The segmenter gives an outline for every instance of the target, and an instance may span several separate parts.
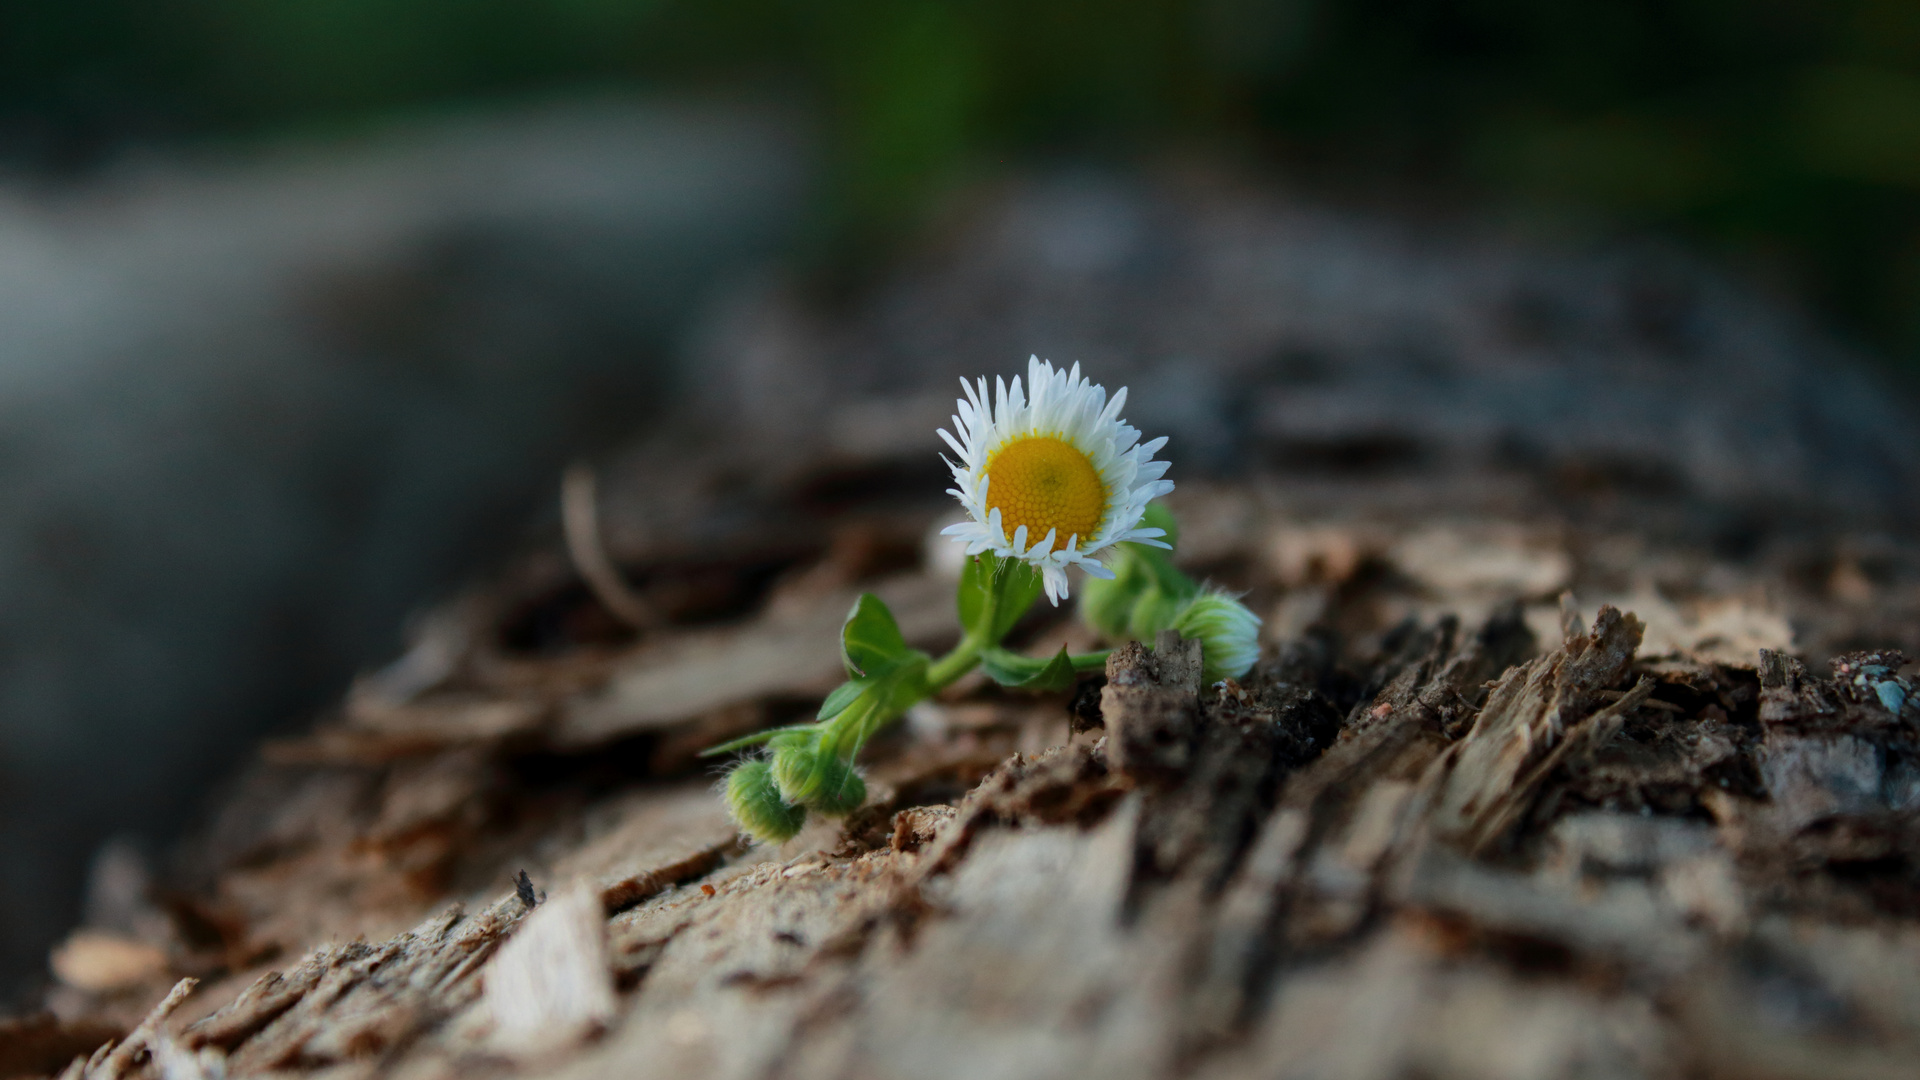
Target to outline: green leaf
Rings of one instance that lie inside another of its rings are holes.
[[[958,611],[963,628],[990,643],[998,643],[1031,607],[1043,591],[1044,577],[1040,571],[1022,560],[985,554],[968,560],[964,567],[957,595]],[[994,618],[992,627],[979,627],[990,597],[994,599]]]
[[[927,673],[931,660],[925,653],[910,651],[908,655],[881,675],[847,684],[860,686],[861,690],[831,720],[820,725],[820,744],[826,750],[849,760],[857,756],[860,748],[877,730],[928,695]]]
[[[1104,671],[1112,650],[1100,650],[1095,652],[1083,654],[1072,654],[1069,659],[1075,671],[1083,673]]]
[[[997,556],[987,554],[968,558],[964,563],[956,596],[957,610],[963,630],[971,633],[986,604],[989,591],[991,587],[993,566],[998,560]]]
[[[765,730],[737,738],[700,751],[697,757],[711,757],[766,742],[786,733],[814,730],[815,724],[799,724]]]
[[[1073,660],[1063,646],[1060,652],[1049,659],[1026,657],[996,647],[982,652],[982,670],[997,683],[1006,687],[1038,691],[1054,691],[1067,689],[1074,685],[1076,676]]]
[[[927,672],[932,660],[926,654],[916,652],[890,672],[882,687],[885,698],[882,704],[888,720],[898,715],[928,696],[930,692],[927,681]]]
[[[829,694],[821,706],[816,717],[817,721],[827,721],[843,712],[868,690],[873,686],[876,680],[872,678],[852,679],[841,685]]]
[[[890,611],[878,597],[870,593],[863,593],[849,612],[842,631],[843,660],[850,677],[857,678],[881,674],[913,654]]]

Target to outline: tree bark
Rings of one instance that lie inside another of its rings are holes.
[[[1244,593],[1266,620],[1263,659],[1243,680],[1203,685],[1194,642],[1125,643],[1073,694],[1023,697],[966,679],[867,748],[868,804],[777,849],[749,846],[729,824],[699,749],[807,715],[839,675],[831,632],[858,591],[880,592],[916,645],[950,641],[952,583],[920,547],[936,508],[876,502],[797,520],[786,509],[845,463],[788,473],[748,505],[655,492],[654,542],[613,552],[660,627],[636,632],[608,614],[550,550],[427,617],[409,654],[365,679],[310,733],[271,744],[153,890],[148,931],[92,927],[93,939],[164,954],[161,968],[72,962],[44,1020],[0,1031],[19,1072],[53,1074],[104,1029],[131,1034],[67,1068],[71,1076],[1167,1077],[1894,1077],[1920,1061],[1920,708],[1898,652],[1847,649],[1878,627],[1912,625],[1900,593],[1863,600],[1831,571],[1808,573],[1808,541],[1841,550],[1834,533],[1740,560],[1642,525],[1687,507],[1541,500],[1460,480],[1410,507],[1391,484],[1354,484],[1332,500],[1281,474],[1184,485],[1174,498],[1188,566]],[[1036,655],[1094,643],[1070,615],[1044,608],[1015,633]],[[700,460],[684,443],[650,449],[698,490]],[[185,976],[202,982],[149,1012]],[[675,537],[709,537],[693,561]]]

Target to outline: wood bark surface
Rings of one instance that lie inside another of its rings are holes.
[[[1265,618],[1262,661],[1242,680],[1203,685],[1195,642],[1121,643],[1103,675],[1054,697],[1009,694],[972,677],[914,711],[867,750],[868,803],[777,848],[749,846],[730,826],[699,750],[761,727],[805,717],[837,678],[834,629],[860,590],[884,595],[915,644],[941,648],[953,638],[951,562],[924,539],[943,508],[859,459],[816,459],[768,474],[742,495],[726,448],[683,437],[634,452],[649,540],[615,547],[619,567],[663,624],[637,634],[615,620],[570,571],[557,543],[422,620],[407,655],[367,677],[307,734],[272,743],[140,900],[146,918],[75,934],[43,1017],[0,1025],[0,1062],[17,1075],[193,1077],[1231,1078],[1906,1077],[1920,1068],[1920,711],[1898,649],[1919,645],[1920,559],[1896,542],[1863,570],[1846,535],[1820,524],[1783,526],[1775,545],[1732,558],[1681,527],[1686,505],[1548,493],[1519,480],[1327,484],[1271,473],[1184,484],[1174,497],[1187,567],[1236,590]],[[1035,654],[1094,644],[1070,613],[1042,606],[1015,634]]]

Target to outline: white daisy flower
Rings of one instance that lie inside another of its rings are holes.
[[[1169,463],[1151,458],[1167,442],[1165,436],[1140,444],[1138,431],[1118,418],[1128,393],[1124,386],[1108,401],[1105,389],[1081,377],[1078,363],[1065,372],[1034,356],[1029,362],[1025,392],[1020,378],[997,379],[990,409],[985,377],[976,385],[961,381],[967,398],[958,401],[953,423],[957,436],[943,429],[939,433],[960,459],[946,459],[958,486],[951,490],[972,518],[942,530],[973,555],[985,552],[1022,559],[1043,571],[1046,594],[1055,605],[1068,594],[1067,567],[1078,565],[1095,578],[1114,576],[1095,556],[1118,542],[1129,541],[1165,547],[1163,529],[1139,526],[1148,502],[1174,489],[1163,477]]]

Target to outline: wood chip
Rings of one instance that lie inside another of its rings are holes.
[[[772,694],[796,696],[823,695],[844,677],[834,643],[857,592],[835,592],[793,613],[738,628],[684,634],[653,645],[644,645],[617,669],[604,689],[577,697],[566,706],[550,738],[557,748],[577,749],[686,721],[726,706]],[[889,606],[907,639],[920,645],[952,636],[952,583],[930,576],[917,575],[882,583],[874,589]]]
[[[1637,620],[1612,608],[1602,608],[1591,633],[1575,635],[1554,652],[1515,668],[1502,677],[1455,756],[1433,820],[1439,834],[1458,839],[1472,851],[1483,850],[1501,838],[1523,810],[1547,770],[1562,759],[1588,724],[1608,729],[1615,718],[1628,711],[1651,691],[1650,681],[1603,708],[1596,708],[1603,695],[1625,676],[1643,630]]]
[[[138,987],[165,977],[168,963],[165,951],[150,943],[99,930],[80,930],[69,936],[51,955],[50,965],[55,975],[67,985],[90,992],[107,993]]]
[[[598,892],[586,887],[577,887],[549,899],[523,922],[485,970],[485,1005],[493,1025],[489,1046],[512,1056],[539,1056],[557,1051],[599,1032],[615,1013],[616,1003],[607,950],[604,909]]]
[[[90,1063],[85,1075],[88,1080],[118,1080],[136,1067],[138,1056],[150,1052],[150,1044],[166,1020],[198,985],[198,980],[190,977],[179,980],[136,1027],[97,1066]]]

